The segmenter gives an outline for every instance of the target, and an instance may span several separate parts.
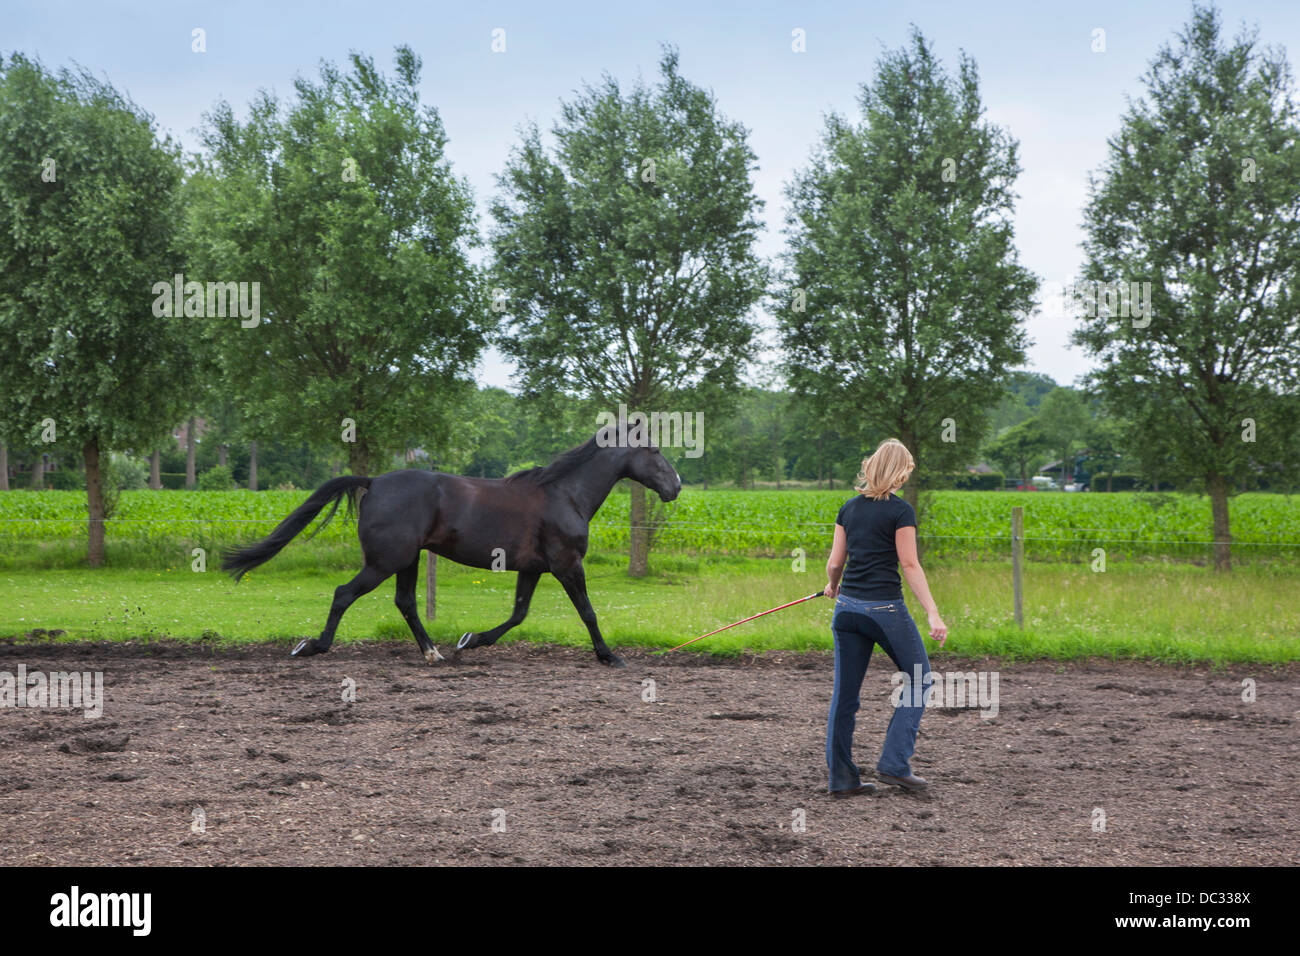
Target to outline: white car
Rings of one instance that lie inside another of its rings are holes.
[[[1040,475],[1036,475],[1031,478],[1031,483],[1039,490],[1060,490],[1060,487],[1056,480],[1049,476]]]

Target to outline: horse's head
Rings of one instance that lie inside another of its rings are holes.
[[[657,447],[648,446],[626,448],[627,454],[624,475],[639,482],[657,493],[664,502],[675,500],[681,489],[681,479],[677,472],[664,457]]]

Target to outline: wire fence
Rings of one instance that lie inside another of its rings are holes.
[[[589,554],[628,553],[634,529],[653,532],[652,554],[679,555],[694,559],[738,557],[823,561],[830,549],[834,522],[791,522],[773,526],[674,521],[659,526],[600,521],[590,523]],[[108,553],[113,562],[124,566],[174,568],[189,561],[194,548],[211,554],[250,543],[271,532],[282,516],[275,518],[110,518],[105,521]],[[1207,534],[1178,536],[1151,534],[1152,529],[1112,527],[1108,528],[1066,528],[1048,533],[1027,533],[1020,537],[1026,562],[1151,561],[1208,564],[1214,561],[1216,544]],[[44,518],[0,517],[0,568],[80,566],[88,541],[89,516]],[[1008,520],[1007,532],[959,533],[918,532],[918,548],[924,561],[1010,561],[1015,541]],[[355,523],[338,519],[309,541],[310,527],[286,550],[285,555],[327,566],[355,564],[359,547]],[[1237,534],[1230,542],[1232,560],[1237,564],[1264,563],[1289,564],[1300,562],[1300,542],[1270,532],[1255,532],[1248,540]]]
[[[1216,557],[1208,499],[1196,496],[1151,495],[1039,496],[952,492],[922,500],[917,544],[923,561],[1008,561],[1017,545],[1027,562],[1164,561],[1205,564]],[[835,515],[846,493],[800,491],[787,495],[723,491],[697,495],[664,506],[654,501],[645,519],[632,526],[629,495],[610,495],[589,526],[589,554],[627,555],[635,532],[651,533],[653,554],[697,562],[738,556],[822,562],[830,550]],[[198,547],[211,554],[248,544],[266,535],[303,501],[303,492],[183,492],[123,491],[104,527],[109,562],[124,566],[176,568]],[[91,522],[84,493],[0,494],[0,568],[83,566]],[[1300,503],[1279,495],[1243,495],[1233,500],[1230,549],[1234,563],[1294,563],[1300,560]],[[342,513],[324,528],[319,517],[277,560],[279,565],[353,566],[360,556],[356,524]],[[1023,525],[1013,539],[1012,513],[1020,507]]]

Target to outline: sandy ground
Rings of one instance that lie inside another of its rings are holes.
[[[876,795],[834,800],[825,793],[824,732],[833,669],[828,655],[777,654],[743,660],[677,655],[666,658],[624,648],[627,670],[602,668],[589,651],[520,644],[467,651],[462,660],[429,666],[407,643],[338,644],[330,655],[297,661],[281,644],[226,650],[181,644],[0,644],[0,672],[100,671],[105,682],[103,715],[89,719],[72,709],[0,708],[0,842],[8,865],[509,864],[920,864],[1295,865],[1300,859],[1297,725],[1300,721],[1300,668],[1179,668],[1138,663],[962,662],[960,669],[998,673],[998,714],[989,720],[977,709],[931,708],[923,721],[913,768],[932,782],[924,794],[882,787]],[[867,773],[874,767],[889,712],[890,671],[877,654],[864,687],[854,757]],[[1244,678],[1257,681],[1257,701],[1242,702]],[[935,669],[947,674],[960,666],[941,659]]]

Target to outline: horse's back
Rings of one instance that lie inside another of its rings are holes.
[[[546,501],[544,492],[531,483],[469,477],[410,469],[385,474],[375,478],[363,504],[359,529],[366,554],[387,549],[389,541],[397,540],[402,555],[417,555],[422,547],[466,565],[484,568],[502,566],[510,570],[537,569],[541,558],[539,531]]]

